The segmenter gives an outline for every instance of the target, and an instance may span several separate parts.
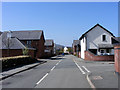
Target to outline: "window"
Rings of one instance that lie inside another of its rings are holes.
[[[31,41],[27,41],[27,45],[31,46]]]
[[[103,41],[106,41],[106,35],[103,35],[102,38]]]
[[[101,50],[101,53],[104,53],[104,50]]]

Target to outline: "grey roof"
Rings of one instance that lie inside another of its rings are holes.
[[[45,44],[43,45],[48,46],[52,46],[54,43],[54,41],[49,39],[50,40],[45,40]]]
[[[94,28],[97,26],[101,27],[101,28],[110,34],[114,37],[115,37],[112,33],[105,28],[99,24],[96,24],[96,25],[83,34],[79,39],[80,40],[89,32]]]
[[[15,37],[19,39],[20,40],[36,40],[40,39],[41,36],[43,32],[42,30],[35,30],[29,31],[31,30],[27,31],[12,31],[12,37]]]
[[[22,43],[19,39],[20,38],[14,37],[12,36],[9,41],[9,49],[24,49],[26,47],[29,49],[34,49],[30,47],[28,47]],[[9,32],[6,31],[2,33],[0,37],[1,45],[0,44],[0,49],[8,49],[8,44],[7,33]],[[20,35],[22,36],[21,33]],[[13,34],[12,33],[12,35],[13,35]]]
[[[116,39],[119,43],[120,41],[120,37],[115,37],[115,41]]]
[[[111,44],[98,44],[98,47],[101,48],[113,48],[113,45]]]
[[[76,45],[80,45],[80,40],[73,40],[73,45],[75,46]]]
[[[0,39],[2,43],[1,45],[0,43],[0,49],[9,49],[7,48],[12,49],[24,49],[25,47],[17,38],[13,38],[9,39],[9,48],[8,45],[8,39],[2,39],[0,36]]]

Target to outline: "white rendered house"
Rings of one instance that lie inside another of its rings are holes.
[[[94,54],[97,55],[113,55],[114,53],[114,49],[112,44],[114,41],[114,35],[109,31],[100,25],[98,24],[96,24],[96,25],[82,35],[79,40],[80,40],[81,46],[81,58],[83,58],[84,60],[85,56],[85,51],[89,51]]]

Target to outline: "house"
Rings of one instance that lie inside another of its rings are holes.
[[[0,32],[0,36],[2,34],[1,30]]]
[[[69,52],[67,47],[64,47],[64,54],[69,54]]]
[[[85,59],[86,60],[114,60],[114,54],[113,56],[114,52],[114,48],[112,44],[115,42],[114,36],[115,37],[113,34],[102,26],[98,24],[96,24],[96,25],[83,34],[79,39],[81,44],[81,58]]]
[[[36,30],[32,31],[28,30],[29,31],[13,31],[9,32],[7,31],[3,32],[1,36],[2,40],[2,44],[3,44],[1,48],[2,52],[2,55],[3,57],[7,55],[8,57],[7,52],[8,49],[10,52],[10,56],[22,55],[22,51],[26,46],[29,50],[29,51],[30,55],[31,55],[36,58],[40,58],[44,56],[44,41],[45,43],[43,32],[42,30]],[[34,50],[34,52],[30,52],[32,50]]]
[[[0,37],[0,39],[2,42],[0,46],[0,52],[2,53],[0,53],[2,56],[0,57],[5,57],[14,56],[23,55],[23,53],[22,53],[25,48],[26,48],[17,38],[13,37],[12,38],[11,37],[9,41],[7,40],[3,39],[3,41]],[[27,48],[29,49],[29,53],[28,54],[32,56],[33,57],[34,57],[34,53],[35,49],[33,48]],[[9,42],[9,45],[8,43]]]
[[[44,47],[45,45],[45,51],[44,49],[45,55],[45,57],[49,57],[54,55],[54,41],[50,39],[46,39],[48,40],[45,40]]]
[[[114,52],[115,54],[114,55],[115,63],[115,67],[116,73],[117,71],[120,75],[120,37],[116,37],[116,39],[118,42],[113,44],[114,46]]]
[[[81,50],[80,45],[80,40],[73,40],[72,49],[73,47],[73,54],[79,56],[80,50]]]

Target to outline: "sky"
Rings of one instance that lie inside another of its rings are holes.
[[[118,3],[116,2],[3,2],[2,5],[2,31],[6,31],[11,30],[11,31],[28,30],[43,30],[44,32],[45,39],[53,39],[55,43],[67,46],[72,46],[72,45],[73,40],[78,40],[83,33],[84,33],[98,23],[110,31],[116,36],[118,36]]]

